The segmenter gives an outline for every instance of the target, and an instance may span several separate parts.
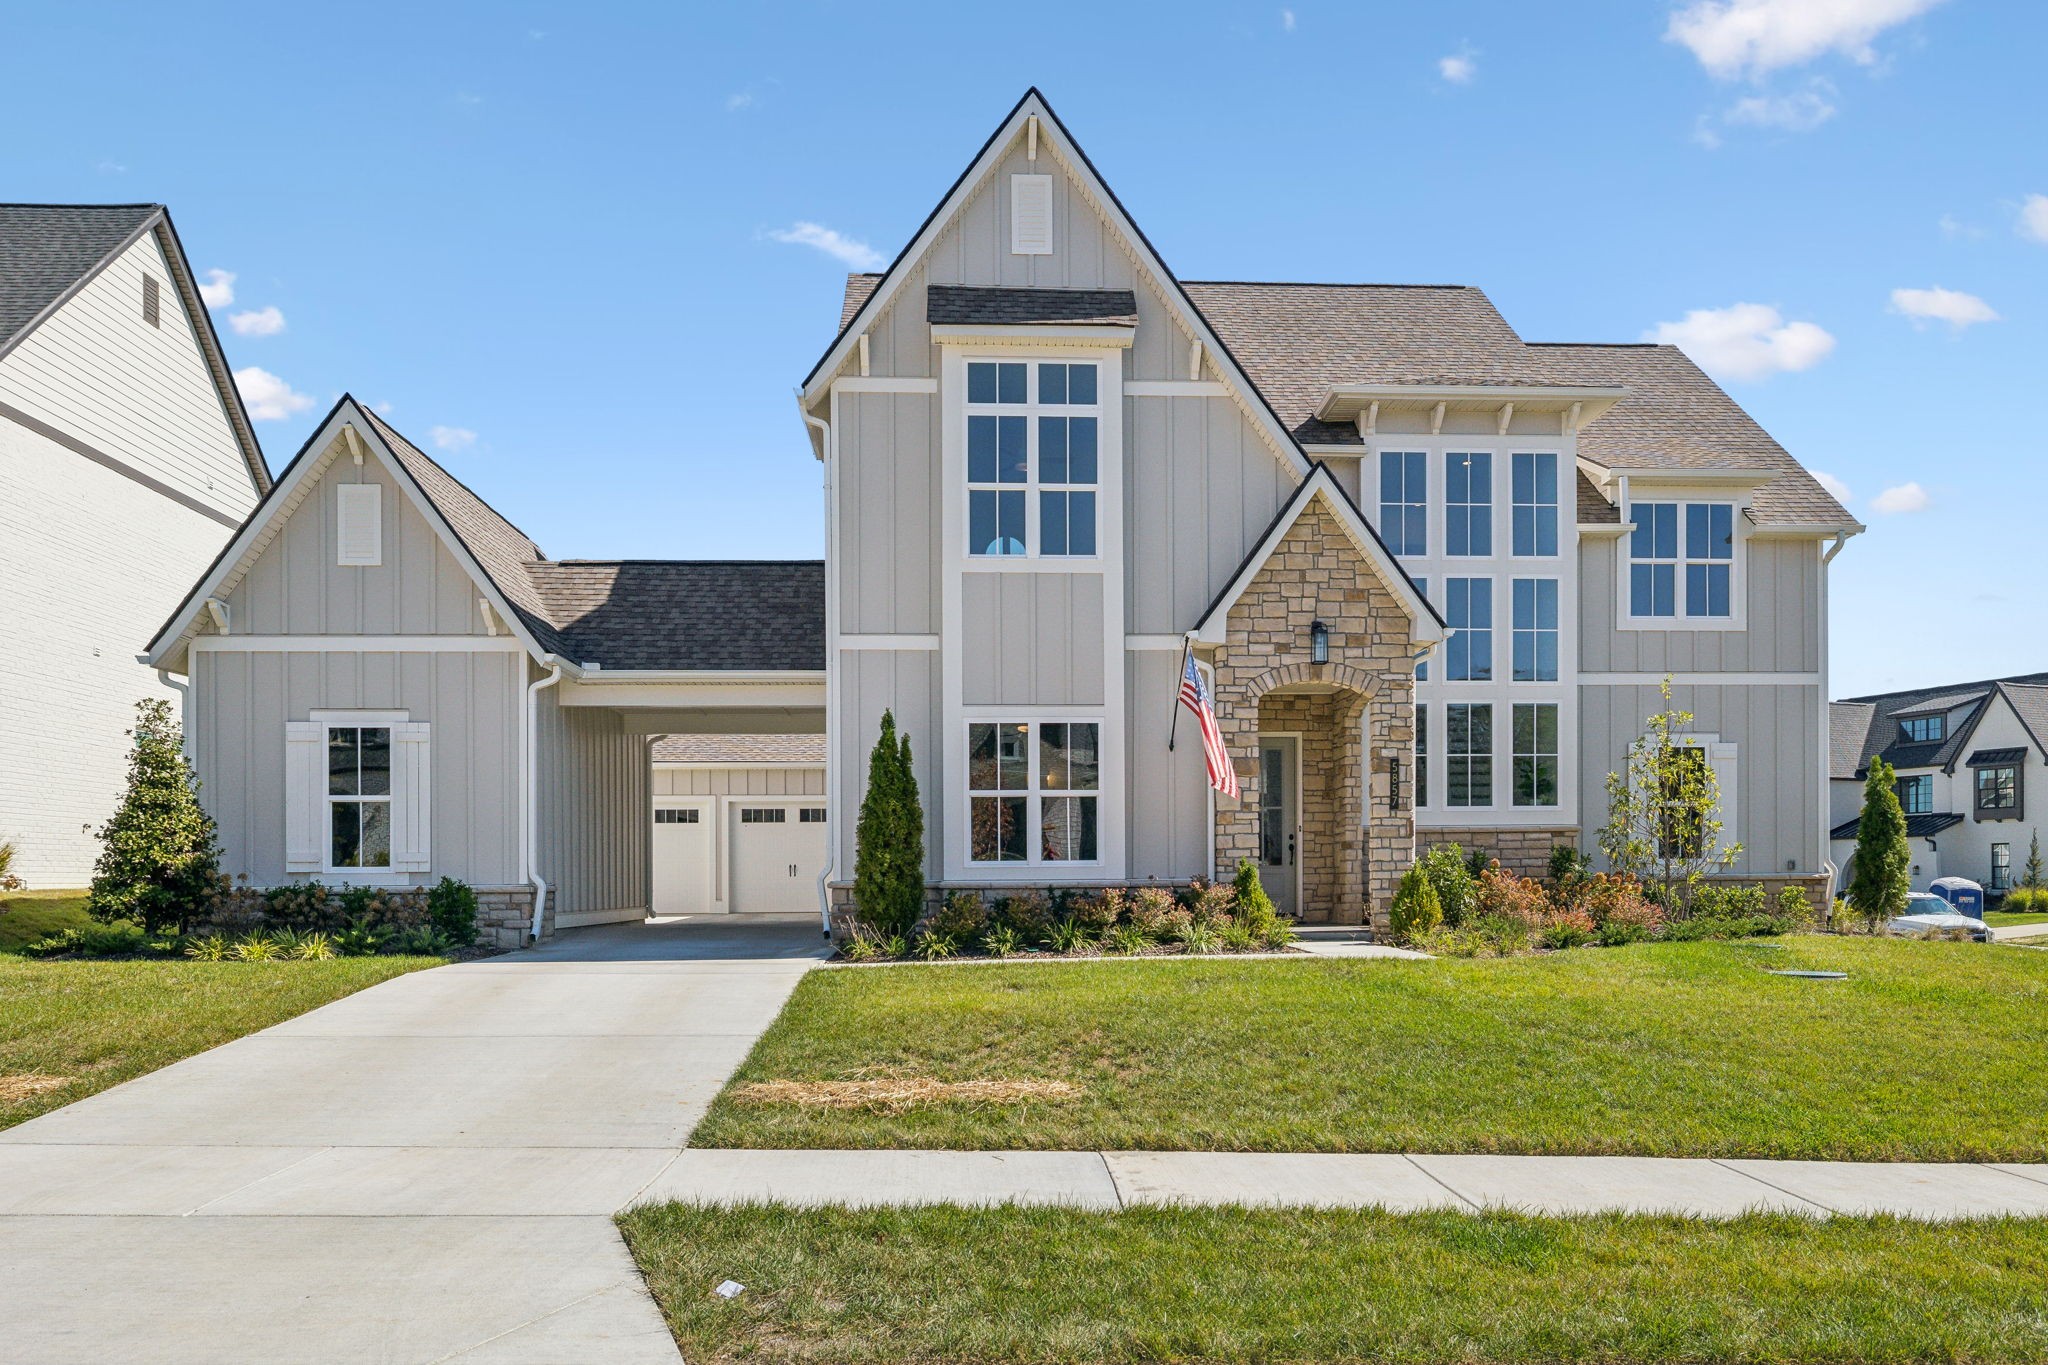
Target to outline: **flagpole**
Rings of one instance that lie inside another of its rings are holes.
[[[1173,692],[1173,712],[1170,728],[1168,748],[1170,752],[1174,751],[1177,734],[1177,725],[1179,713],[1183,709],[1181,699],[1181,689],[1184,684],[1188,655],[1191,648],[1191,636],[1184,634],[1183,647],[1183,656],[1176,675]]]

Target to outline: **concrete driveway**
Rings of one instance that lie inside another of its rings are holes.
[[[823,950],[815,917],[683,920],[572,931],[542,949],[404,976],[0,1133],[0,1278],[9,1299],[0,1360],[30,1362],[678,1362],[679,1356],[610,1219],[667,1168],[715,1094]]]

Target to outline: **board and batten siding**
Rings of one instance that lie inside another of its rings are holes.
[[[744,797],[788,797],[826,794],[825,770],[822,765],[780,765],[769,767],[706,767],[693,764],[656,763],[653,774],[653,796],[658,803],[661,799],[721,796]]]
[[[1672,705],[1695,716],[1688,730],[1736,745],[1737,777],[1733,817],[1724,831],[1724,839],[1742,842],[1742,852],[1730,873],[1759,876],[1819,873],[1826,840],[1821,821],[1820,691],[1816,684],[1758,685],[1698,685],[1679,683],[1673,686]],[[1604,775],[1624,768],[1628,746],[1645,734],[1648,717],[1665,708],[1656,683],[1635,685],[1583,685],[1579,690],[1580,821],[1588,846],[1608,818]]]
[[[518,757],[522,655],[512,652],[363,652],[344,649],[325,651],[195,650],[189,700],[193,756],[203,804],[218,826],[226,872],[246,875],[256,887],[285,883],[286,727],[318,710],[400,711],[431,726],[431,871],[412,880],[427,885],[444,875],[484,888],[518,882]]]
[[[938,569],[942,488],[938,409],[934,394],[849,393],[837,397],[839,543],[839,629],[850,634],[926,634],[939,630],[940,600]]]
[[[373,459],[358,467],[345,456],[334,456],[228,597],[231,630],[238,635],[478,635],[486,633],[476,583],[385,467]],[[378,485],[382,535],[381,564],[363,566],[338,564],[337,489],[350,484]]]
[[[158,237],[151,231],[133,243],[0,362],[0,400],[227,516],[231,524],[242,519],[258,500],[253,479],[203,355],[196,324],[183,307]],[[159,287],[159,325],[151,326],[143,317],[144,277],[155,278]]]
[[[899,731],[910,738],[914,770],[925,812],[926,878],[934,883],[940,880],[942,828],[938,818],[939,783],[940,659],[936,650],[842,650],[839,656],[838,726],[833,738],[831,803],[836,806],[837,852],[834,879],[852,882],[855,864],[855,837],[858,815],[866,790],[869,762],[884,710],[892,710]]]
[[[1105,705],[1103,577],[1100,573],[975,573],[964,575],[962,605],[962,700],[964,705]]]
[[[1200,731],[1191,713],[1176,716],[1181,656],[1178,650],[1128,651],[1125,684],[1129,723],[1125,733],[1131,817],[1128,829],[1128,874],[1131,880],[1157,879],[1177,882],[1212,874],[1210,792]],[[1167,749],[1169,733],[1175,736],[1174,749]]]
[[[616,710],[559,706],[547,688],[538,693],[539,791],[537,870],[549,883],[556,919],[617,913],[616,918],[642,918],[651,902],[651,767],[648,736],[629,732]]]
[[[1749,536],[1743,541],[1746,622],[1741,630],[1622,630],[1617,627],[1618,596],[1626,537],[1588,536],[1580,542],[1580,643],[1581,671],[1638,673],[1749,672],[1817,673],[1821,666],[1819,604],[1822,548],[1817,540]]]

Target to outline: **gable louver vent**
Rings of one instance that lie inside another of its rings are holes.
[[[345,484],[337,487],[337,564],[344,566],[375,566],[381,564],[381,486],[374,484]]]
[[[1052,255],[1053,188],[1051,176],[1046,174],[1018,174],[1011,177],[1012,223],[1012,252],[1021,255]]]
[[[153,275],[145,274],[143,278],[142,313],[145,322],[152,327],[160,327],[160,308],[159,283]]]

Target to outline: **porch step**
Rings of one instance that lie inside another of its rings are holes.
[[[1296,924],[1296,935],[1298,939],[1318,943],[1372,943],[1376,941],[1370,928],[1362,925],[1340,925]]]

